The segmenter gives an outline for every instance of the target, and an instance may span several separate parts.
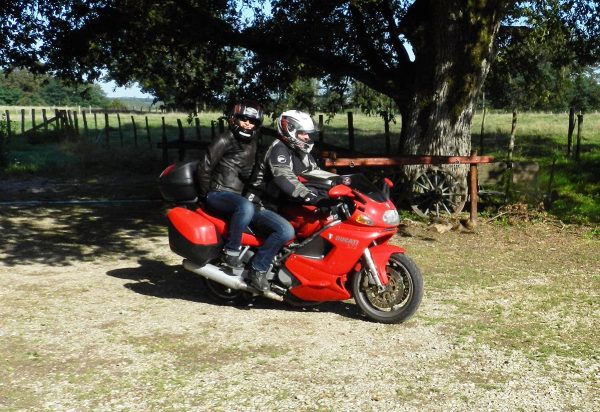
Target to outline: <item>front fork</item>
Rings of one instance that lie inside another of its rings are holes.
[[[389,282],[386,268],[391,255],[398,253],[403,254],[407,252],[402,248],[385,242],[380,244],[374,244],[363,251],[364,261],[369,271],[370,284],[376,285],[380,292],[386,289]]]
[[[371,282],[377,286],[379,292],[383,292],[386,288],[382,283],[381,278],[371,254],[369,248],[366,248],[363,253],[364,260],[369,270],[368,273]]]

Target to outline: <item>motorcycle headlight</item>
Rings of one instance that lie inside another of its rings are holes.
[[[398,225],[399,223],[399,215],[396,209],[392,210],[388,210],[384,212],[383,219],[384,223],[388,224],[389,225]]]

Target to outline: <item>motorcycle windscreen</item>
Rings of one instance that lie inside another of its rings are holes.
[[[184,208],[177,207],[172,209],[167,213],[169,237],[169,244],[172,251],[185,258],[189,259],[195,263],[203,265],[218,256],[222,247],[223,243],[221,236],[216,230],[214,224],[199,214]]]

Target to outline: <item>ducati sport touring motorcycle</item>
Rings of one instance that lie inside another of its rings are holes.
[[[171,164],[159,176],[159,188],[164,199],[175,206],[167,211],[169,244],[172,251],[183,257],[184,268],[204,278],[208,293],[220,301],[242,304],[259,295],[298,306],[353,299],[367,318],[381,323],[400,323],[412,316],[419,307],[423,293],[423,280],[420,271],[402,248],[389,243],[399,224],[399,215],[389,196],[391,183],[388,179],[380,191],[362,174],[337,175],[319,170],[298,177],[306,186],[327,192],[334,206],[326,208],[294,204],[280,206],[278,212],[291,223],[295,230],[295,238],[279,251],[267,275],[271,289],[263,293],[250,285],[247,269],[233,269],[219,265],[219,255],[224,243],[223,239],[227,234],[227,217],[206,210],[197,202],[196,177],[197,161]],[[241,259],[246,265],[262,242],[260,228],[251,227],[243,234]]]

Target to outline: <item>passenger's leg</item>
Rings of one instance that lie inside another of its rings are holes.
[[[237,267],[242,266],[239,260],[242,234],[252,220],[254,213],[254,207],[252,203],[242,196],[235,193],[222,191],[220,192],[210,192],[207,197],[207,205],[212,209],[230,216],[228,226],[227,240],[224,246],[224,251],[223,262],[230,266]]]

